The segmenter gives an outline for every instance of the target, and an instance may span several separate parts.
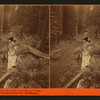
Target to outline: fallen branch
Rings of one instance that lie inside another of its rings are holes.
[[[28,46],[28,52],[29,52],[38,57],[45,58],[45,59],[49,59],[49,55],[44,53],[43,53],[37,49],[32,47]]]

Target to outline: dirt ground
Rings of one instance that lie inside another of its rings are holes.
[[[51,60],[50,70],[51,74],[51,88],[61,88],[65,86],[69,81],[75,77],[80,70],[81,66],[81,61],[77,61],[77,54],[74,53],[75,48],[76,48],[81,45],[83,44],[80,42],[75,41],[77,40],[72,40],[70,41],[62,41],[53,47],[52,46],[51,52],[54,58],[53,60],[51,56]],[[56,50],[57,51],[58,49],[58,52],[54,53],[52,53],[53,52]]]

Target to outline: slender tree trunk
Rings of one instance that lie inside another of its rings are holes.
[[[81,34],[83,27],[83,7],[80,6],[79,9],[79,15],[78,28],[78,33]]]
[[[7,29],[7,25],[8,27],[7,22],[7,13],[8,7],[6,6],[4,6],[4,13],[3,26],[3,32],[4,34]]]

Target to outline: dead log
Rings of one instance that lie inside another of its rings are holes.
[[[86,70],[81,70],[80,73],[75,76],[68,84],[63,87],[64,88],[70,88],[79,81],[82,77],[82,75],[85,71]]]
[[[11,68],[11,69],[7,71],[4,75],[0,77],[0,86],[2,83],[6,83],[5,82],[9,77],[12,72],[16,71],[16,69],[15,68]]]
[[[63,52],[63,50],[61,49],[57,49],[50,52],[52,53],[50,54],[55,53]]]
[[[5,88],[11,88],[9,86],[12,81],[11,79],[8,79],[5,84],[4,87]]]
[[[16,52],[15,50],[16,55],[25,55],[26,53],[30,53],[36,56],[37,57],[48,59],[49,59],[49,55],[40,51],[37,49],[33,47],[29,46],[28,46],[24,44],[23,46],[18,46]]]
[[[28,46],[28,52],[29,52],[38,57],[45,58],[45,59],[49,59],[49,55],[42,52],[35,48]]]

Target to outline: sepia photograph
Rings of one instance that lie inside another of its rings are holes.
[[[50,84],[51,88],[100,88],[100,6],[94,5],[96,6],[90,5],[68,5],[64,6],[51,6],[50,13],[50,31],[51,29],[50,36],[51,34],[50,41],[50,63]]]
[[[48,88],[49,86],[49,7],[47,6],[25,6],[27,5],[21,6],[17,5],[11,6],[5,6],[1,5],[0,8],[0,88]]]

